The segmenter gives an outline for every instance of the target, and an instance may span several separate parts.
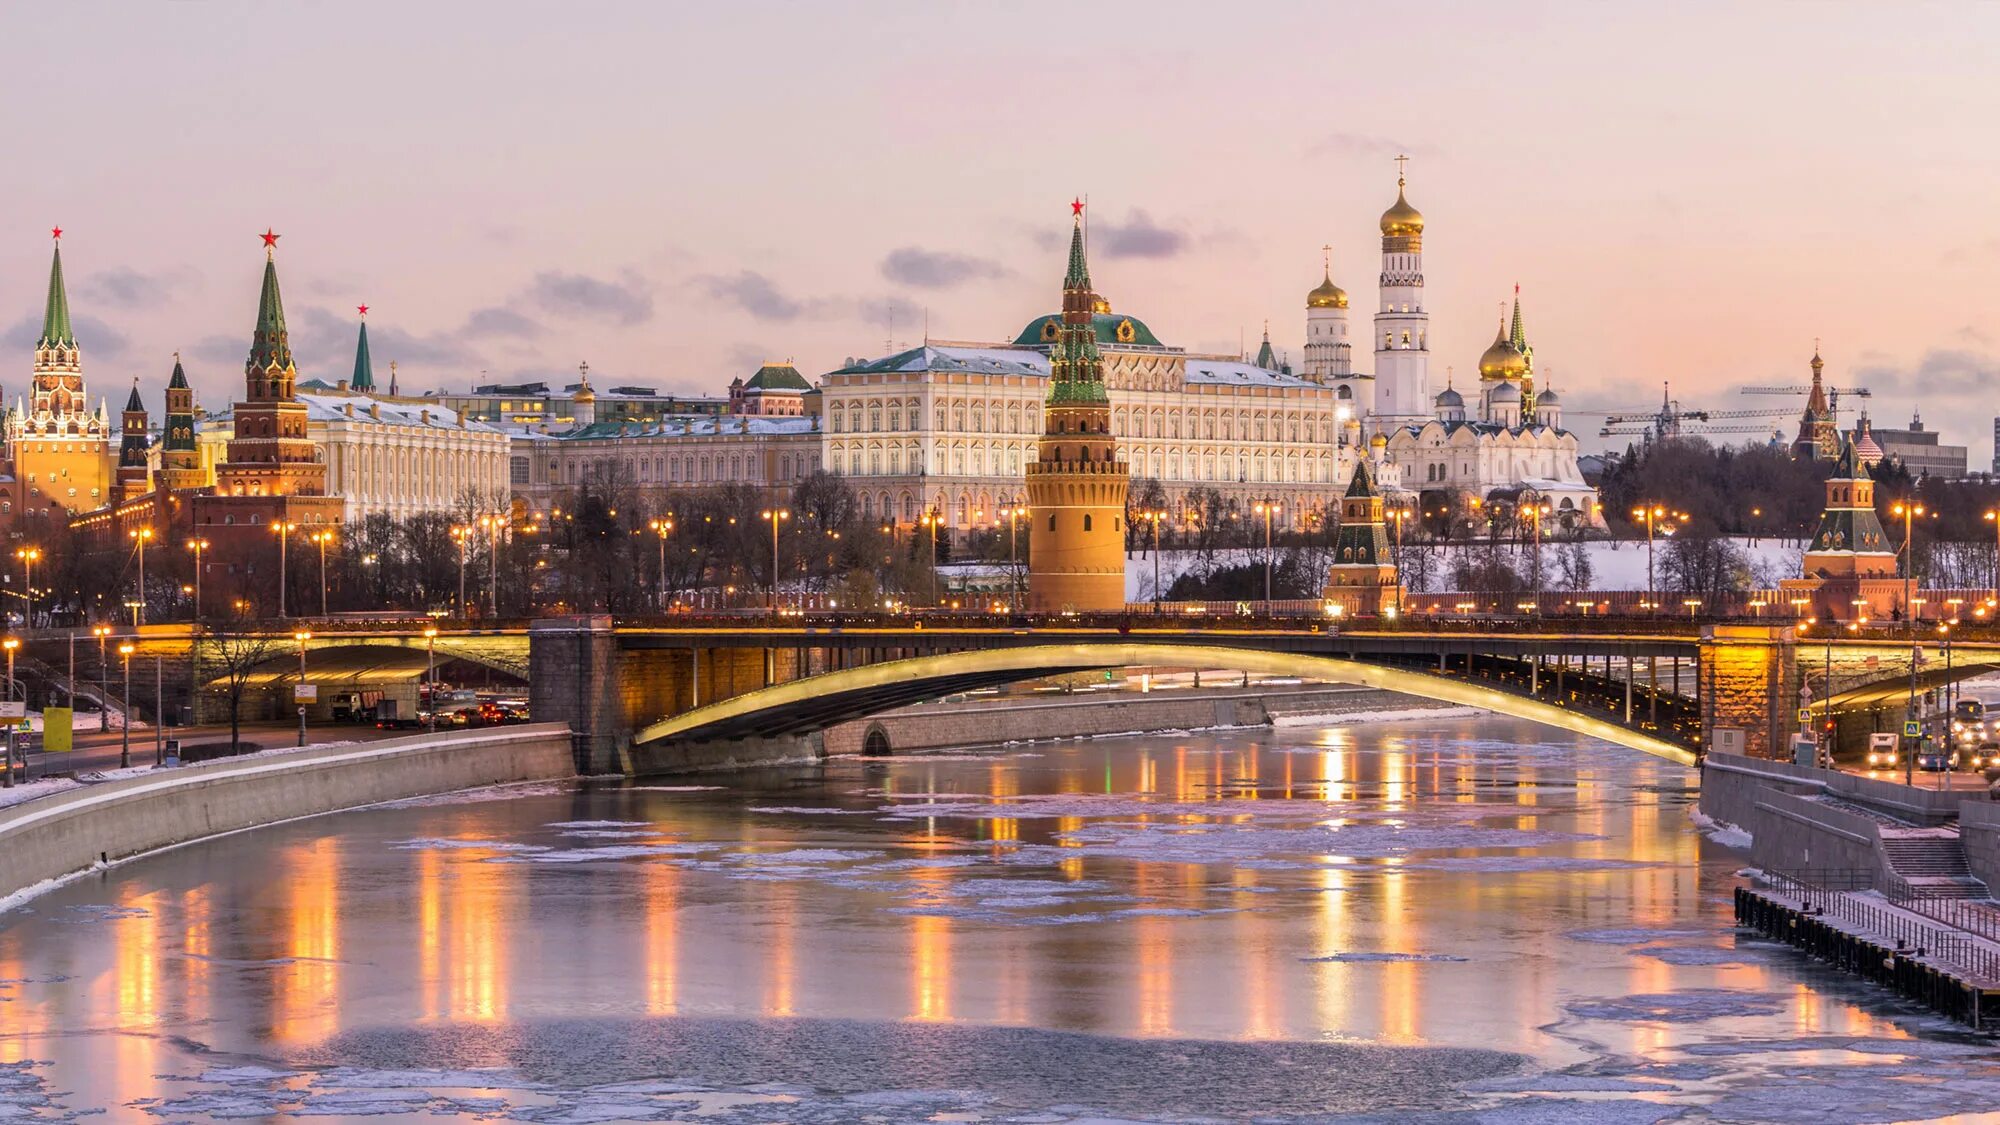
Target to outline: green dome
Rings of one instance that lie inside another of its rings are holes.
[[[1157,347],[1164,346],[1146,325],[1135,317],[1113,313],[1095,313],[1092,318],[1097,342],[1102,345],[1137,345]],[[1034,346],[1052,344],[1063,314],[1055,313],[1038,317],[1026,326],[1013,342],[1020,346]]]

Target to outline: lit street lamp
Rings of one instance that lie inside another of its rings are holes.
[[[772,568],[770,612],[775,616],[778,612],[779,600],[779,531],[781,524],[792,518],[788,509],[765,509],[760,512],[760,517],[771,525]]]
[[[1658,521],[1667,517],[1671,513],[1661,504],[1646,504],[1632,510],[1632,515],[1635,520],[1643,520],[1647,531],[1647,601],[1650,608],[1657,609],[1657,594],[1655,580],[1654,549],[1655,528]]]
[[[123,709],[121,713],[121,732],[122,738],[120,760],[120,768],[130,768],[130,724],[131,714],[129,702],[131,698],[130,673],[130,659],[136,647],[133,643],[120,643],[118,651],[121,656],[123,665],[123,690],[121,698]]]
[[[101,625],[93,627],[92,632],[96,638],[99,650],[100,692],[99,706],[100,710],[100,733],[108,729],[108,671],[105,647],[107,639],[113,630],[108,626]]]
[[[462,620],[468,617],[465,592],[466,576],[467,546],[471,531],[468,525],[454,525],[450,530],[451,535],[458,545],[459,555],[458,598],[457,603],[458,615]]]
[[[306,683],[306,646],[312,635],[310,631],[301,630],[294,633],[294,637],[298,644],[299,660],[299,685],[302,689]],[[306,705],[302,697],[298,702],[299,729],[297,745],[303,747],[306,743]],[[303,691],[295,694],[303,695]]]
[[[135,542],[137,554],[137,595],[134,608],[136,626],[144,626],[146,598],[145,567],[146,547],[155,535],[154,530],[150,526],[134,529],[128,533]]]
[[[1161,522],[1167,517],[1167,512],[1158,510],[1140,512],[1139,518],[1151,523],[1152,539],[1154,602],[1157,607],[1163,599],[1163,592],[1161,588],[1160,531]]]
[[[1272,598],[1272,522],[1274,515],[1282,509],[1282,505],[1274,500],[1267,499],[1256,502],[1253,506],[1253,511],[1263,517],[1265,526],[1264,601],[1268,604]]]
[[[436,731],[437,688],[435,678],[435,659],[434,644],[439,631],[433,626],[424,629],[427,657],[426,686],[428,697],[427,718],[428,732],[434,735]]]
[[[668,605],[667,572],[665,566],[666,539],[675,527],[671,514],[666,518],[657,518],[650,521],[648,526],[656,535],[658,542],[658,603],[660,612],[665,613]]]
[[[919,522],[929,530],[930,552],[927,568],[930,575],[930,603],[933,607],[938,603],[937,578],[937,540],[938,528],[944,517],[935,508],[931,508],[921,516]]]
[[[498,553],[502,533],[507,524],[507,518],[499,515],[483,516],[479,518],[479,526],[488,532],[489,562],[489,583],[488,618],[497,617],[497,565]]]
[[[287,618],[287,567],[289,534],[298,526],[292,521],[279,520],[272,523],[272,530],[278,537],[280,547],[279,618]]]
[[[34,563],[41,559],[42,553],[39,548],[30,546],[17,549],[15,556],[23,563],[24,579],[24,594],[25,602],[23,627],[30,630],[34,627],[32,608],[33,604],[32,569]]]
[[[1020,586],[1020,578],[1017,557],[1018,520],[1022,516],[1028,514],[1028,510],[1017,502],[1000,509],[999,514],[1008,519],[1010,548],[1009,565],[1010,596],[1009,601],[1010,612],[1018,614],[1020,610],[1019,600]]]
[[[10,717],[6,720],[4,771],[4,787],[11,788],[14,783],[14,719]],[[11,636],[0,642],[5,651],[7,670],[7,700],[11,703],[14,699],[14,667],[15,655],[20,643],[18,639]],[[25,782],[25,760],[23,760],[23,770]]]
[[[1925,507],[1913,501],[1898,501],[1891,506],[1892,514],[1903,518],[1905,525],[1905,537],[1902,545],[1904,578],[1903,609],[1907,631],[1914,637],[1915,625],[1915,609],[1912,603],[1915,559],[1914,552],[1914,519],[1925,514]]]
[[[203,566],[203,552],[210,546],[210,542],[204,538],[196,538],[188,541],[186,545],[195,557],[193,591],[194,600],[192,620],[198,623],[201,611],[201,582]]]
[[[308,539],[318,547],[318,562],[320,593],[320,604],[321,616],[326,617],[328,610],[327,592],[328,588],[325,555],[327,544],[333,541],[335,535],[331,529],[312,532]]]

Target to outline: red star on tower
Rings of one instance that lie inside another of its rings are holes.
[[[59,241],[59,240],[64,230],[58,226],[52,228],[52,238]]]
[[[359,314],[364,317],[366,316],[369,310],[369,306],[365,304],[357,306]]]
[[[263,241],[263,245],[267,248],[274,248],[276,242],[281,236],[275,234],[271,229],[267,227],[267,231],[260,236]]]
[[[1073,199],[1072,208],[1073,216],[1079,216],[1084,209],[1084,205],[1080,198]]]

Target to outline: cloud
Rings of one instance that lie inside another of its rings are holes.
[[[477,310],[469,315],[459,334],[465,338],[494,337],[524,339],[540,335],[544,330],[539,323],[511,309],[496,306]]]
[[[87,367],[92,358],[117,359],[127,355],[128,343],[124,336],[93,317],[72,315],[72,326]],[[42,316],[35,315],[20,320],[0,334],[0,346],[15,355],[32,351],[41,336]]]
[[[884,259],[880,268],[884,277],[895,283],[918,288],[950,288],[968,281],[1003,277],[1009,272],[996,261],[944,251],[933,251],[915,247],[904,247],[891,251]]]
[[[860,301],[856,310],[862,322],[874,327],[906,333],[913,329],[921,330],[924,326],[925,312],[924,307],[900,297],[887,297],[881,299]]]
[[[548,271],[536,275],[522,300],[542,310],[612,321],[622,325],[634,325],[650,320],[654,312],[654,302],[648,286],[637,274],[627,271],[615,282],[583,275]]]
[[[791,297],[781,292],[773,281],[762,274],[746,270],[731,276],[711,275],[696,279],[710,297],[735,305],[759,320],[792,321],[824,311],[826,302]]]
[[[1988,354],[1955,349],[1933,349],[1924,353],[1914,366],[1871,364],[1856,366],[1853,382],[1868,387],[1877,394],[1908,394],[1931,398],[1989,393],[2000,379],[2000,360]]]
[[[318,378],[331,383],[350,376],[358,335],[358,321],[350,311],[336,312],[317,305],[288,312],[288,326],[294,355],[302,378]],[[406,368],[413,365],[460,369],[479,367],[479,355],[449,334],[412,334],[383,319],[369,324],[371,358],[385,384],[388,361],[396,361]],[[240,366],[248,351],[248,337],[236,342],[234,362]]]
[[[1091,252],[1107,258],[1129,258],[1158,259],[1176,256],[1187,249],[1190,239],[1186,232],[1157,224],[1145,210],[1135,208],[1123,224],[1103,219],[1093,222],[1089,230]]]
[[[78,284],[79,295],[86,301],[122,309],[148,309],[161,305],[175,286],[183,284],[183,280],[172,274],[147,274],[125,268],[114,268],[107,271],[95,271]]]

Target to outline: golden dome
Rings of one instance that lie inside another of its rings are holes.
[[[1420,235],[1424,228],[1424,219],[1420,212],[1408,203],[1404,195],[1403,182],[1399,177],[1397,200],[1394,205],[1382,214],[1380,225],[1381,233],[1385,236],[1409,236]]]
[[[1477,365],[1482,380],[1519,380],[1527,374],[1528,368],[1527,361],[1520,351],[1515,348],[1507,338],[1506,327],[1503,322],[1494,342],[1481,356]]]
[[[1321,284],[1309,292],[1306,303],[1307,309],[1320,308],[1333,308],[1344,309],[1349,307],[1349,296],[1327,276]]]
[[[1370,442],[1371,447],[1377,449],[1387,448],[1388,440],[1384,434],[1377,432],[1371,437]]]
[[[1092,308],[1094,313],[1109,315],[1112,310],[1110,302],[1100,294],[1092,294]]]

